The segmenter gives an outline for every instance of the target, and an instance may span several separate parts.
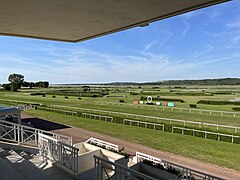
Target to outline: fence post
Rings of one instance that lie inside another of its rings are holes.
[[[205,138],[207,138],[207,131],[205,131]]]
[[[220,141],[220,136],[218,132],[218,141]]]
[[[232,134],[232,143],[234,143],[234,138]]]

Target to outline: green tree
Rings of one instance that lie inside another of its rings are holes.
[[[22,85],[24,81],[24,76],[20,74],[17,74],[13,73],[15,74],[10,74],[8,80],[10,83],[11,87],[11,91],[16,91],[21,88]]]
[[[3,87],[5,91],[10,91],[11,89],[11,87],[9,83],[7,84],[3,84],[2,87]]]

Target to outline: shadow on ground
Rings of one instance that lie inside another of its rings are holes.
[[[61,129],[70,128],[69,126],[53,122],[48,121],[43,119],[37,118],[26,118],[22,119],[22,124],[27,124],[32,126],[30,127],[32,127],[48,131],[57,130]]]

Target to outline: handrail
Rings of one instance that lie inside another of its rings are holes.
[[[147,180],[158,180],[154,178],[140,172],[134,170],[127,167],[110,161],[94,155],[95,163],[95,180],[103,180],[104,174],[109,177],[107,178],[110,179],[109,175],[107,173],[106,169],[111,170],[115,172],[113,176],[117,178],[115,179],[125,179],[140,180],[138,179]]]
[[[5,121],[6,120],[0,120],[0,139],[12,141],[17,143],[21,143],[30,144],[36,146],[38,145],[38,133],[46,134],[55,138],[56,139],[66,143],[72,145],[72,137],[70,137],[60,134],[54,133],[52,132],[39,129],[23,125]],[[5,134],[3,133],[1,132],[5,132]]]
[[[78,174],[78,153],[79,149],[71,145],[65,143],[61,141],[55,139],[46,135],[39,133],[39,144],[38,142],[39,153],[43,158],[44,159],[49,159],[58,163],[60,163],[60,165],[70,170],[74,175]]]
[[[93,143],[93,144],[97,143],[96,144],[101,146],[105,146],[105,148],[109,150],[113,150],[117,152],[119,151],[119,146],[115,144],[110,143],[96,138],[91,137],[91,138],[85,141],[86,142],[90,144]]]
[[[222,180],[224,179],[213,175],[212,175],[202,172],[189,168],[180,165],[175,163],[157,158],[153,156],[148,155],[140,152],[136,152],[136,156],[138,164],[142,160],[147,160],[156,163],[158,163],[162,165],[166,168],[173,167],[181,171],[182,172],[182,176],[186,178],[184,179],[191,179],[192,176],[196,176],[207,180],[207,179],[216,180]]]

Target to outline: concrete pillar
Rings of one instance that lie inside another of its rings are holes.
[[[21,111],[19,111],[18,116],[18,124],[21,124]]]

